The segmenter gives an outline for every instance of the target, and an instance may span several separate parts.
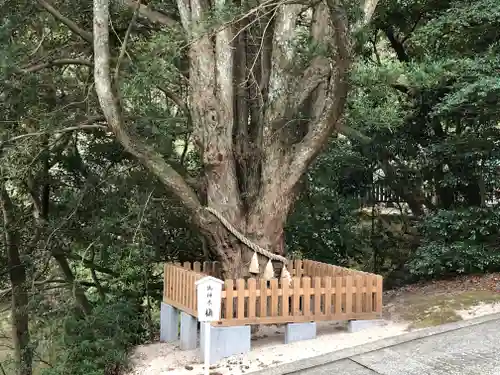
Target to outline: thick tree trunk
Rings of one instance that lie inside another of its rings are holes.
[[[231,222],[233,226],[249,240],[261,247],[275,254],[285,255],[284,242],[284,228],[288,211],[290,205],[282,200],[277,199],[266,205],[262,204],[258,205],[259,210]],[[229,278],[244,278],[253,276],[249,274],[249,265],[254,252],[246,244],[242,243],[225,227],[216,222],[212,230],[205,235],[207,242],[213,249],[212,253],[216,253],[222,263],[225,276]],[[262,273],[269,259],[257,253],[258,257],[260,270]],[[279,277],[279,273],[281,266],[275,264],[275,277]],[[219,207],[212,207],[218,211]]]
[[[13,215],[13,205],[7,191],[3,185],[0,185],[0,203],[3,215],[4,233],[5,246],[7,250],[8,265],[12,291],[12,298],[11,302],[12,314],[12,336],[17,373],[19,375],[32,375],[32,349],[30,343],[28,302],[26,269],[24,264],[21,260],[19,249],[20,240],[18,231],[15,225]]]
[[[311,58],[299,73],[296,64],[299,52],[294,47],[299,29],[297,22],[304,9],[301,4],[280,3],[272,10],[257,7],[248,12],[239,22],[245,29],[236,31],[232,24],[224,24],[213,29],[202,30],[205,15],[232,5],[231,1],[177,0],[182,26],[189,40],[189,107],[194,139],[201,156],[206,184],[206,202],[200,199],[183,178],[162,156],[129,132],[125,122],[120,101],[110,78],[109,23],[109,0],[94,0],[94,80],[99,102],[109,126],[122,146],[155,175],[180,200],[223,264],[227,277],[245,277],[252,252],[234,238],[229,232],[203,205],[215,210],[249,239],[269,251],[284,254],[283,229],[296,196],[300,180],[334,131],[343,112],[348,89],[347,81],[351,62],[351,40],[344,3],[339,0],[328,0],[310,5],[314,10],[314,19],[309,26],[312,41],[333,51],[327,56],[320,54]],[[368,22],[378,1],[370,0],[364,4],[365,15],[364,22]],[[260,259],[262,272],[268,259]]]

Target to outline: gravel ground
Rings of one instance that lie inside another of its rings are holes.
[[[397,308],[405,309],[412,308],[411,300],[417,296],[421,308],[422,298],[429,300],[429,310],[433,309],[433,298],[443,304],[443,296],[453,297],[465,292],[480,291],[488,292],[488,303],[475,303],[462,309],[458,308],[454,311],[459,319],[469,319],[488,314],[500,313],[500,303],[490,300],[498,297],[500,277],[499,273],[489,275],[460,277],[455,279],[407,286],[399,289],[386,292],[384,299],[388,309],[396,309],[395,314],[388,314],[384,325],[354,333],[348,333],[343,324],[327,322],[318,323],[318,338],[284,345],[283,327],[265,326],[252,339],[252,351],[244,356],[235,356],[221,361],[211,368],[211,375],[240,375],[266,368],[335,351],[402,334],[413,328],[410,323],[395,318],[402,313]],[[138,346],[131,355],[132,370],[125,375],[198,375],[203,373],[199,350],[181,351],[176,344],[154,343],[153,344]]]
[[[385,325],[354,333],[348,333],[342,325],[331,323],[318,323],[318,337],[313,340],[295,342],[287,345],[283,344],[284,338],[283,328],[279,328],[275,326],[266,326],[261,329],[252,340],[252,351],[245,356],[234,356],[221,361],[216,365],[212,367],[212,373],[227,375],[238,375],[285,363],[307,358],[385,338],[401,334],[407,330],[408,324],[394,323],[387,321]],[[203,366],[199,357],[199,350],[181,351],[177,345],[166,343],[156,343],[137,347],[131,358],[133,369],[128,375],[185,375],[190,374],[197,375],[203,373]]]

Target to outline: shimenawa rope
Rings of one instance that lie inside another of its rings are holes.
[[[272,267],[271,260],[279,261],[283,263],[283,267],[281,277],[285,279],[292,279],[286,267],[288,262],[287,258],[269,251],[256,244],[249,239],[245,236],[227,220],[216,210],[210,207],[205,207],[206,210],[214,215],[224,226],[230,232],[239,240],[255,252],[260,254],[269,259],[269,261],[266,267],[266,272],[269,276],[270,271],[272,271]],[[251,262],[256,262],[253,258]]]

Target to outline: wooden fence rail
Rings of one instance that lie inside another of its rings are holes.
[[[380,316],[382,309],[382,276],[366,273],[307,260],[290,263],[291,272],[294,276],[291,283],[285,280],[271,279],[273,280],[252,279],[225,280],[222,293],[221,320],[212,324],[222,326],[261,324],[271,324],[328,320],[372,319]],[[165,265],[165,277],[164,302],[169,304],[193,316],[197,316],[197,306],[195,282],[208,274],[215,276],[220,274],[220,268],[215,262],[211,264],[198,263],[172,264]]]

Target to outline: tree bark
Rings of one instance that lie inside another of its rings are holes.
[[[12,315],[12,338],[14,346],[14,355],[16,364],[17,374],[22,375],[32,375],[32,362],[33,356],[30,339],[27,284],[26,268],[21,259],[19,250],[20,244],[19,232],[16,227],[13,212],[14,208],[10,197],[3,183],[0,187],[0,202],[3,215],[4,237],[5,245],[7,253],[9,272],[12,291],[11,303]]]

